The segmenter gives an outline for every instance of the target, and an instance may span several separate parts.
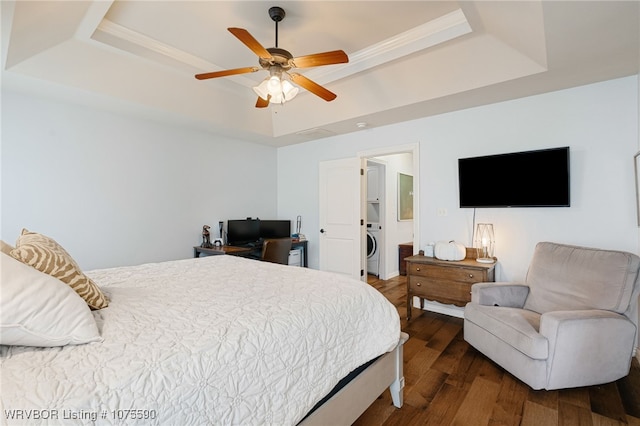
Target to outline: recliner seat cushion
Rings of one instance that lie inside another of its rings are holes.
[[[540,313],[563,310],[600,309],[624,313],[629,305],[640,262],[640,258],[624,252],[563,245],[547,242],[537,243],[525,282],[530,286],[530,292],[523,308]],[[607,285],[603,286],[604,281]]]
[[[469,321],[484,329],[513,348],[533,359],[544,360],[548,359],[548,342],[546,338],[539,334],[540,315],[536,312],[515,308],[488,306],[481,305],[474,303],[468,303],[465,308],[465,321]]]

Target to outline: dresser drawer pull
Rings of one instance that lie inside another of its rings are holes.
[[[415,284],[417,285],[416,286],[420,287],[421,285],[421,283],[419,282]]]
[[[469,274],[469,278],[473,278],[473,274]]]
[[[416,271],[420,271],[421,270],[420,267],[416,267]]]

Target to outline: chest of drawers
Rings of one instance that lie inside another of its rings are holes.
[[[422,308],[424,299],[435,301],[445,304],[450,304],[462,307],[471,300],[471,285],[480,282],[495,282],[495,262],[491,264],[484,264],[468,258],[460,261],[444,261],[420,255],[415,255],[406,258],[407,266],[407,319],[411,319],[411,312],[413,297],[419,297]]]

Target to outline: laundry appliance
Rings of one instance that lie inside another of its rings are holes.
[[[369,274],[378,276],[380,267],[380,250],[379,243],[380,227],[379,223],[367,223],[367,273]]]

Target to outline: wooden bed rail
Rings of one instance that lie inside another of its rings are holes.
[[[383,355],[346,385],[311,414],[297,425],[302,426],[323,426],[330,425],[337,426],[342,425],[349,426],[389,387],[394,405],[399,409],[403,403],[404,378],[403,373],[403,346],[410,336],[402,331],[398,344],[393,350]]]

